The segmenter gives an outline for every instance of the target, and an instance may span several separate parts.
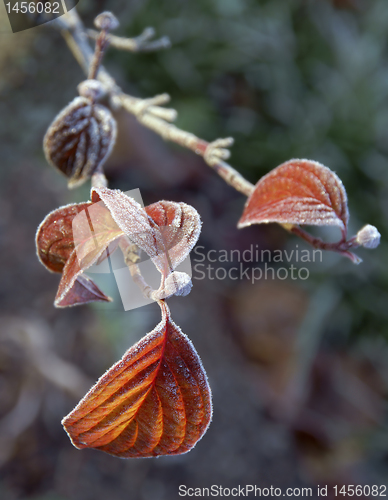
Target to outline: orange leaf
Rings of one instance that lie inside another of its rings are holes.
[[[206,375],[199,358],[191,342],[171,319],[169,310],[165,302],[159,302],[162,312],[162,320],[155,329],[129,350],[94,386],[71,413],[63,419],[62,423],[72,442],[78,448],[95,448],[119,457],[149,457],[161,455],[174,455],[188,452],[205,433],[211,420],[211,394]]]
[[[274,222],[287,224],[330,225],[339,226],[343,232],[346,232],[348,217],[347,196],[342,183],[338,176],[328,168],[317,162],[306,160],[291,160],[276,168],[259,180],[247,202],[242,216],[237,227],[243,228],[254,223],[265,223]]]

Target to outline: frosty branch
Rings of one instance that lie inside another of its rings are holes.
[[[89,78],[78,86],[78,96],[60,112],[48,129],[44,139],[44,151],[48,161],[68,178],[68,187],[73,188],[91,179],[91,201],[61,207],[48,214],[37,230],[36,241],[38,258],[49,271],[60,273],[61,278],[54,304],[58,307],[66,307],[98,301],[111,301],[84,272],[119,248],[122,252],[131,277],[146,297],[158,303],[163,318],[156,328],[125,353],[122,359],[107,371],[63,421],[65,429],[74,445],[79,448],[92,447],[120,457],[143,457],[180,454],[189,451],[206,432],[212,416],[211,392],[204,369],[193,345],[172,320],[166,300],[173,295],[187,296],[191,289],[191,281],[188,275],[176,270],[196,244],[201,230],[200,216],[194,208],[184,203],[161,201],[144,208],[121,191],[109,189],[103,169],[115,143],[117,125],[111,111],[99,101],[107,95],[112,109],[122,108],[136,117],[138,121],[166,139],[177,143],[197,153],[230,185],[248,198],[238,227],[242,228],[254,224],[276,222],[317,248],[339,252],[357,264],[361,260],[349,250],[361,246],[375,249],[381,237],[375,227],[367,225],[351,238],[347,240],[348,212],[347,196],[341,181],[329,168],[311,160],[291,160],[279,166],[260,179],[254,187],[226,162],[230,155],[231,138],[218,139],[210,143],[176,127],[171,123],[176,117],[176,110],[161,107],[169,101],[167,93],[145,100],[126,95],[101,65],[104,54],[109,45],[126,50],[139,51],[165,48],[168,44],[165,38],[151,42],[153,32],[148,29],[136,39],[122,39],[109,33],[119,25],[112,13],[102,13],[94,20],[99,32],[85,30],[74,8],[54,23],[60,28],[69,46]],[[326,243],[301,229],[302,224],[339,227],[342,237],[338,243]],[[154,291],[144,280],[138,264],[140,252],[146,253],[160,274],[160,287]],[[89,38],[95,39],[95,51],[90,48]]]
[[[101,67],[98,74],[98,78],[104,86],[105,92],[109,95],[112,107],[116,109],[120,107],[136,117],[140,123],[151,129],[165,139],[174,142],[195,152],[203,157],[207,164],[213,168],[227,183],[246,196],[252,193],[254,186],[240,175],[237,171],[225,162],[231,155],[228,149],[233,143],[233,139],[229,138],[216,140],[210,143],[197,137],[193,134],[182,130],[171,123],[177,116],[175,109],[167,109],[160,106],[169,102],[170,96],[166,93],[147,99],[137,98],[124,93],[105,69]],[[88,42],[88,35],[92,34],[92,38],[99,39],[96,31],[86,31],[75,9],[73,9],[54,22],[60,29],[70,49],[86,74],[89,73],[94,54]],[[114,41],[113,46],[117,48],[131,50],[130,47],[136,47],[135,51],[141,51],[144,38],[144,34],[138,39],[124,39],[117,37],[108,36],[108,41]],[[153,49],[168,48],[168,43],[153,43]],[[146,44],[147,50],[151,50],[149,44]],[[146,31],[147,35],[154,32]]]
[[[107,32],[117,27],[116,21],[110,21],[109,30],[101,30],[101,17],[96,19],[96,27],[100,28],[100,32],[85,29],[75,9],[73,9],[65,16],[56,21],[62,32],[72,52],[89,78],[98,78],[103,85],[104,91],[109,97],[112,109],[122,108],[136,117],[138,121],[165,139],[187,148],[202,156],[207,164],[231,186],[241,193],[248,197],[248,206],[257,188],[243,177],[239,172],[226,162],[230,155],[229,147],[234,143],[232,138],[218,139],[210,143],[189,132],[184,131],[172,124],[177,115],[175,110],[161,107],[170,101],[169,94],[162,94],[151,98],[143,99],[137,98],[124,93],[109,74],[102,66],[98,71],[105,50],[109,43],[115,48],[137,52],[169,48],[169,40],[165,37],[152,42],[150,40],[154,35],[154,31],[149,27],[137,38],[127,39],[112,35]],[[320,217],[322,210],[327,212],[327,206],[331,207],[331,201],[323,200],[323,208],[315,199],[315,207],[310,202],[301,208],[300,204],[303,198],[311,198],[311,185],[297,194],[300,215],[296,216],[297,210],[294,210],[294,217],[290,220],[280,214],[279,210],[274,218],[262,217],[255,209],[256,217],[250,217],[249,222],[246,212],[244,221],[240,221],[239,228],[253,223],[277,222],[287,230],[299,236],[316,248],[338,252],[349,258],[356,264],[362,261],[349,250],[363,245],[369,248],[377,247],[379,240],[379,232],[375,229],[371,232],[364,231],[364,238],[352,237],[348,241],[346,231],[346,222],[339,217],[337,223],[328,223],[340,227],[342,231],[342,239],[336,243],[329,244],[313,237],[298,226],[305,223],[305,211],[316,212],[314,217],[309,217],[309,223],[315,225],[326,225],[328,221]],[[295,207],[295,196],[292,188],[282,194],[282,200],[286,197],[292,198]],[[97,49],[94,54],[88,42],[88,37],[96,40]],[[336,188],[345,191],[340,180]],[[365,241],[365,234],[371,234],[371,240]],[[279,193],[273,193],[279,202]],[[101,182],[101,172],[98,182]],[[274,203],[270,198],[269,203]]]

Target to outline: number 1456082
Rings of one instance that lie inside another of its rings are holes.
[[[48,1],[44,2],[27,2],[23,1],[21,2],[17,2],[12,5],[11,1],[6,4],[7,11],[9,14],[14,13],[20,13],[24,14],[28,13],[32,14],[36,13],[40,14],[44,13],[51,14],[61,14],[60,9],[60,2],[52,2]]]
[[[385,497],[387,496],[386,492],[388,488],[384,485],[379,485],[381,486],[375,485],[371,486],[367,485],[349,485],[345,486],[333,486],[335,496],[353,496],[376,497]]]

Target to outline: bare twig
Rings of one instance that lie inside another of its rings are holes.
[[[253,193],[254,185],[248,181],[236,170],[226,162],[230,156],[229,148],[233,143],[233,138],[218,139],[212,142],[208,142],[172,124],[178,115],[175,109],[161,107],[170,100],[169,94],[163,94],[147,99],[141,99],[125,94],[106,70],[100,65],[101,61],[98,45],[101,35],[94,31],[85,29],[75,9],[73,9],[57,20],[56,25],[61,31],[70,49],[86,74],[97,73],[93,69],[98,58],[98,78],[103,85],[112,107],[125,109],[129,113],[135,116],[140,123],[152,130],[166,140],[174,142],[193,151],[204,158],[205,162],[225,181],[236,190],[248,197]],[[371,226],[365,226],[369,229],[347,241],[345,236],[339,243],[325,243],[320,239],[314,237],[296,225],[281,224],[285,229],[294,233],[316,248],[338,252],[351,259],[356,265],[362,261],[348,249],[362,245],[368,248],[373,248],[378,245],[380,236],[377,230]],[[118,48],[135,51],[162,48],[164,38],[153,42],[149,42],[150,38],[154,36],[154,31],[148,27],[139,37],[131,39],[125,39],[113,36],[105,32],[105,40]],[[92,185],[102,185],[105,181],[102,173],[92,178]],[[94,56],[87,37],[97,38],[97,48]],[[109,13],[103,13],[107,16],[114,16]],[[135,268],[131,271],[136,275]]]
[[[35,420],[38,415],[42,401],[42,393],[39,386],[39,381],[34,377],[29,376],[26,380],[21,390],[15,405],[0,421],[0,466],[3,466],[9,459],[16,445],[16,440]]]
[[[98,36],[96,42],[96,46],[94,55],[90,65],[88,79],[95,79],[97,75],[105,52],[109,42],[108,41],[107,36],[105,31],[102,31]]]
[[[148,52],[167,49],[171,47],[171,43],[168,37],[164,36],[156,40],[150,40],[155,36],[155,32],[153,28],[149,27],[144,30],[142,34],[137,37],[131,38],[126,38],[113,35],[108,35],[108,40],[110,45],[120,50],[124,50],[132,52]],[[85,31],[90,38],[96,40],[99,34],[96,30],[89,30]]]
[[[91,181],[91,186],[95,188],[103,188],[108,186],[108,182],[106,177],[104,173],[100,171],[96,171],[92,176]]]
[[[337,305],[341,298],[341,294],[337,289],[327,285],[323,285],[315,292],[310,301],[308,309],[303,321],[299,328],[292,365],[294,375],[289,380],[286,396],[277,409],[279,416],[284,417],[291,421],[296,417],[301,407],[306,401],[308,394],[310,377],[314,362],[323,336],[325,331],[325,319],[328,318]]]
[[[94,55],[90,64],[88,79],[96,79],[102,60],[110,42],[109,32],[117,28],[119,24],[118,21],[112,13],[108,12],[104,12],[95,18],[95,26],[100,29],[100,32],[97,32]]]
[[[164,138],[192,150],[203,157],[207,164],[213,168],[227,183],[246,196],[251,194],[254,186],[223,160],[228,158],[230,154],[226,147],[232,144],[232,139],[219,139],[210,143],[188,132],[182,130],[170,123],[176,118],[176,110],[162,108],[159,104],[165,104],[170,99],[167,94],[148,99],[139,99],[123,93],[114,80],[102,66],[98,73],[98,78],[105,87],[107,95],[109,95],[113,106],[123,108],[136,117],[138,121]],[[70,49],[87,75],[94,55],[88,41],[88,35],[75,9],[72,9],[55,24],[61,31]],[[150,34],[146,31],[146,39]]]
[[[22,386],[12,409],[0,419],[0,467],[9,459],[17,443],[17,439],[26,429],[32,425],[39,413],[43,399],[43,385],[45,380],[61,389],[77,399],[81,397],[92,384],[91,380],[74,365],[59,357],[52,348],[52,333],[47,323],[41,319],[31,319],[27,320],[20,318],[3,316],[1,320],[2,328],[0,335],[0,340],[10,340],[18,346],[18,350],[26,350],[26,362],[17,368],[24,373]]]
[[[29,359],[37,372],[51,383],[59,387],[68,393],[76,397],[80,397],[93,382],[75,366],[60,358],[53,350],[51,344],[51,333],[48,324],[42,320],[26,320],[18,318],[8,318],[2,317],[3,332],[4,330],[7,336],[24,345],[29,355]]]

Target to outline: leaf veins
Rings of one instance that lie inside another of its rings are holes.
[[[78,448],[95,448],[119,457],[147,457],[182,454],[190,450],[205,433],[210,422],[212,413],[211,394],[206,375],[198,355],[190,341],[172,320],[167,305],[161,300],[162,320],[153,331],[128,350],[121,360],[108,370],[68,416],[63,419],[62,423],[74,445]]]
[[[328,168],[317,162],[306,160],[291,160],[276,168],[259,180],[247,202],[242,216],[237,227],[243,228],[254,223],[265,223],[274,222],[286,224],[329,225],[339,226],[343,232],[346,232],[348,217],[347,196],[342,183],[338,176]]]

